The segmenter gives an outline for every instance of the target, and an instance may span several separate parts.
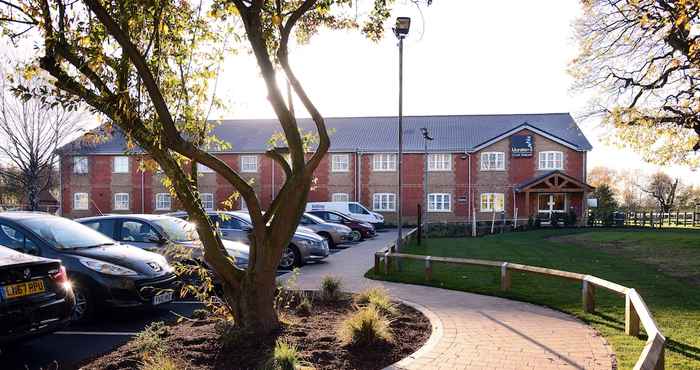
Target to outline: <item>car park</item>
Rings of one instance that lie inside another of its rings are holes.
[[[378,213],[370,211],[359,202],[309,202],[306,206],[306,212],[317,211],[332,211],[339,212],[360,221],[366,222],[378,226],[382,225],[384,222],[384,217]]]
[[[120,242],[136,246],[165,256],[170,260],[180,261],[191,259],[201,259],[203,255],[203,249],[194,225],[180,218],[165,215],[133,214],[127,214],[98,216],[78,219],[76,221],[102,233]],[[247,267],[249,255],[249,245],[240,241],[223,240],[224,247],[229,255],[235,258],[235,265],[243,269]]]
[[[306,212],[316,216],[327,222],[335,223],[347,226],[352,229],[351,238],[352,241],[356,242],[376,236],[376,229],[372,224],[355,219],[345,214],[334,211],[325,211],[318,210]]]
[[[59,260],[45,258],[22,253],[16,250],[0,245],[0,347],[53,332],[61,329],[69,323],[75,300],[66,271]],[[8,244],[16,244],[20,241],[12,239],[3,241]],[[0,235],[8,236],[1,231]],[[18,249],[23,248],[17,245]]]
[[[14,250],[37,256],[60,260],[65,267],[71,283],[76,303],[72,316],[74,320],[88,320],[93,317],[99,307],[154,307],[173,300],[173,291],[178,287],[179,282],[171,267],[163,256],[130,245],[122,244],[86,226],[68,219],[37,212],[2,212],[0,216],[0,243]]]
[[[352,234],[353,230],[346,226],[341,224],[328,222],[312,214],[304,213],[300,219],[300,224],[308,228],[328,241],[330,248],[334,248],[337,245],[351,241],[353,237]]]

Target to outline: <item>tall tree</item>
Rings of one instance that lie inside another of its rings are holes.
[[[661,212],[670,212],[674,206],[679,183],[679,179],[673,179],[668,175],[662,172],[657,172],[650,177],[647,184],[640,186],[641,190],[649,195],[656,201],[658,208]]]
[[[41,99],[31,93],[44,87],[36,80],[20,78],[14,78],[23,93],[12,93],[10,87],[10,78],[0,70],[0,154],[11,165],[0,168],[0,174],[5,180],[5,184],[15,184],[26,192],[24,198],[27,202],[26,209],[34,211],[39,210],[39,195],[53,185],[55,180],[54,175],[58,158],[56,150],[74,136],[80,129],[80,114],[71,107],[67,108],[53,100]]]
[[[575,88],[595,90],[599,99],[591,113],[601,113],[604,125],[609,127],[613,138],[623,145],[642,153],[647,161],[662,164],[674,162],[698,167],[700,163],[700,96],[698,89],[700,81],[700,35],[694,27],[700,22],[700,1],[648,0],[581,0],[585,12],[576,24],[576,34],[581,50],[573,62],[571,72],[577,80]]]
[[[215,271],[223,287],[225,301],[237,324],[253,333],[266,333],[278,327],[279,321],[273,306],[277,265],[304,209],[314,172],[331,144],[323,117],[306,92],[291,66],[289,55],[290,40],[305,42],[322,27],[339,28],[360,28],[369,39],[378,40],[382,35],[392,0],[367,0],[370,9],[366,18],[358,19],[348,9],[354,2],[347,0],[215,0],[211,9],[206,10],[187,1],[165,0],[11,0],[1,2],[0,19],[4,19],[5,33],[15,38],[33,32],[42,40],[41,54],[35,65],[49,73],[56,88],[51,95],[67,95],[86,103],[124,131],[128,138],[146,151],[167,175],[171,188],[195,224],[204,248],[204,258]],[[208,83],[214,76],[215,64],[222,56],[217,44],[242,36],[226,22],[232,19],[243,26],[241,32],[256,60],[267,89],[268,99],[281,126],[281,135],[291,160],[288,164],[284,152],[273,147],[265,153],[285,172],[285,182],[268,209],[264,213],[254,189],[239,173],[205,149],[225,145],[211,136],[206,114]],[[186,167],[193,162],[200,163],[212,169],[232,185],[246,203],[253,223],[249,264],[246,270],[238,269],[226,253],[210,219],[206,216],[193,178]],[[300,133],[294,109],[288,106],[277,81],[280,72],[315,123],[315,133]],[[305,151],[311,143],[314,151],[307,159]],[[207,133],[207,143],[201,143],[202,131]]]

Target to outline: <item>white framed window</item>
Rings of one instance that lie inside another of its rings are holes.
[[[73,158],[73,173],[76,174],[87,174],[89,171],[89,166],[88,157],[84,156],[76,156],[74,157]]]
[[[200,163],[197,163],[197,172],[200,173],[214,173],[214,171],[210,168]]]
[[[129,157],[125,156],[115,156],[113,159],[113,172],[116,173],[128,173],[129,171]]]
[[[396,171],[397,161],[397,154],[384,153],[382,154],[373,154],[373,171]]]
[[[246,172],[253,173],[258,171],[258,157],[255,155],[244,155],[240,157],[241,159],[241,172]]]
[[[211,193],[201,193],[200,195],[201,197],[202,205],[205,210],[210,211],[214,210],[214,195]]]
[[[73,198],[73,209],[76,210],[88,210],[89,208],[89,197],[88,193],[80,192],[76,193],[74,193]]]
[[[505,152],[485,152],[481,154],[481,171],[494,171],[505,170]]]
[[[395,211],[396,207],[396,195],[393,193],[374,193],[373,196],[373,210],[378,211]]]
[[[130,210],[129,193],[115,193],[114,196],[114,202],[113,209],[116,210]]]
[[[155,209],[158,210],[170,210],[172,202],[171,197],[169,193],[158,193],[156,194],[155,203]]]
[[[335,202],[347,202],[349,201],[349,197],[348,193],[333,193],[332,196],[332,201]]]
[[[438,153],[434,154],[428,154],[428,171],[451,171],[451,154],[447,153]]]
[[[539,153],[539,170],[559,170],[563,169],[563,152],[559,151],[544,151]]]
[[[429,193],[428,196],[428,212],[451,212],[451,194],[447,193]]]
[[[480,208],[481,212],[500,212],[504,210],[504,193],[482,193],[480,201]]]
[[[331,157],[331,168],[332,172],[349,172],[349,154],[333,154]]]

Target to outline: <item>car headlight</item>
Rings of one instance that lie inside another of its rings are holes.
[[[169,273],[174,271],[174,267],[170,265],[167,261],[165,257],[159,255],[157,259],[158,264],[161,266],[164,272]]]
[[[320,246],[322,242],[311,239],[301,239],[300,242],[302,245],[309,246]]]
[[[109,275],[124,276],[133,276],[138,275],[138,273],[128,268],[102,261],[84,257],[79,259],[80,263],[86,267],[94,271],[105,274]]]
[[[351,232],[351,229],[345,226],[341,225],[337,225],[336,227],[335,225],[335,230],[342,233],[347,233]]]

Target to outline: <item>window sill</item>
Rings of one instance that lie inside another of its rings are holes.
[[[396,210],[394,209],[389,209],[383,210],[377,209],[373,209],[374,212],[385,212],[383,213],[390,212],[396,212]]]
[[[428,210],[429,213],[452,213],[452,211],[450,210]]]
[[[331,170],[332,173],[346,173],[350,172],[350,171],[346,169],[347,170]]]
[[[241,173],[255,173],[259,172],[257,170],[255,171],[246,171],[242,170]]]
[[[381,170],[373,169],[372,172],[396,172],[396,169],[390,170]]]
[[[505,172],[506,170],[505,168],[501,169],[483,169],[483,168],[479,170],[483,172]]]
[[[450,172],[452,171],[451,167],[450,169],[428,169],[428,172]]]

